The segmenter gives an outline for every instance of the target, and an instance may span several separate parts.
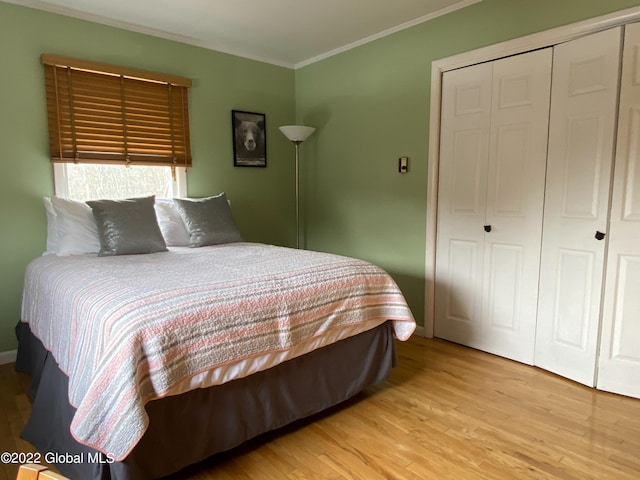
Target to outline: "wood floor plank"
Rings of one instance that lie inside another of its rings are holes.
[[[415,338],[398,345],[398,365],[387,380],[333,409],[248,442],[234,451],[221,454],[172,476],[171,480],[226,480],[230,479],[291,480],[389,479],[400,480],[510,480],[514,478],[532,480],[637,480],[640,476],[640,400],[597,391],[539,369],[440,340]],[[18,437],[28,416],[31,406],[26,393],[27,378],[6,365],[0,368],[0,448],[31,452],[32,447]],[[14,480],[16,467],[4,464],[0,469],[0,480]]]

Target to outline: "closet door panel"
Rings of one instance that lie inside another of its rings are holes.
[[[494,61],[491,127],[488,172],[487,203],[485,224],[490,226],[490,231],[485,232],[483,318],[483,349],[528,364],[533,363],[541,237],[548,128],[552,50],[547,49]]]
[[[611,156],[610,151],[612,143],[611,115],[605,116],[612,110],[609,104],[603,112],[592,112],[583,116],[566,119],[566,133],[557,140],[565,143],[561,148],[565,148],[563,171],[559,172],[555,165],[550,166],[550,173],[559,173],[562,177],[561,196],[562,194],[561,217],[568,219],[578,219],[577,225],[588,228],[590,222],[580,222],[581,219],[598,221],[606,212],[608,208],[607,199],[608,185],[603,184],[601,176],[603,171],[608,172],[611,166]],[[604,138],[607,134],[608,143],[604,146]],[[605,175],[607,179],[611,176]]]
[[[481,129],[473,129],[464,131],[455,131],[453,137],[453,162],[451,176],[451,204],[450,215],[462,218],[473,216],[479,218],[484,216],[484,185],[486,181],[486,174],[482,168],[486,162],[486,132]]]
[[[624,172],[623,186],[618,188],[623,188],[622,197],[624,199],[622,217],[626,221],[640,221],[640,106],[634,104],[626,114],[629,126],[625,131],[625,136],[628,139],[626,147],[626,156],[620,168],[624,168]],[[639,78],[633,83],[634,87],[640,86],[640,72],[638,72]],[[637,62],[640,63],[640,52],[639,50]]]
[[[587,385],[594,387],[606,239],[595,232],[607,233],[611,173],[615,139],[621,36],[621,28],[615,28],[554,47],[554,57],[544,218],[535,356],[536,365]]]
[[[488,304],[487,319],[491,331],[498,329],[515,335],[519,329],[519,300],[521,295],[523,248],[510,245],[502,245],[493,243],[491,247],[488,277]]]
[[[445,73],[443,80],[441,134],[441,160],[439,168],[438,234],[436,264],[436,276],[435,335],[462,344],[477,346],[479,342],[482,281],[483,245],[483,228],[486,206],[486,182],[490,125],[492,64],[487,63]]]
[[[589,323],[592,281],[595,258],[594,253],[560,249],[558,253],[558,269],[556,273],[557,288],[555,302],[557,310],[554,314],[556,322],[554,326],[555,337],[554,341],[559,344],[583,350],[587,350],[588,331],[586,327]]]
[[[600,389],[640,398],[640,183],[640,24],[632,24],[625,27],[625,36],[616,158],[615,162],[606,275],[600,353],[598,365],[597,386]]]
[[[461,240],[452,239],[449,244],[448,270],[447,285],[453,285],[457,287],[447,289],[446,317],[451,321],[464,323],[471,329],[477,312],[473,293],[477,286],[477,269],[478,243]]]
[[[449,72],[444,75],[441,126],[441,157],[439,169],[438,233],[436,263],[436,336],[532,364],[543,197],[551,70],[551,50],[547,49]]]
[[[640,257],[633,255],[619,255],[618,274],[616,281],[618,292],[616,299],[617,308],[615,314],[615,321],[613,325],[613,330],[611,350],[612,357],[635,363],[640,362],[639,340],[640,336],[640,323],[637,316],[640,311],[640,298],[637,293],[640,282]]]

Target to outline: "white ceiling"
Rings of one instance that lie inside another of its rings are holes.
[[[302,66],[394,32],[478,2],[482,0],[3,0],[8,2],[75,17],[250,58],[293,68]]]

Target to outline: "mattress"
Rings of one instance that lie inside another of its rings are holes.
[[[107,257],[84,255],[66,257],[44,256],[33,261],[26,270],[22,319],[68,380],[68,403],[75,411],[69,427],[74,440],[119,461],[128,457],[150,426],[146,405],[156,400],[242,379],[374,328],[389,320],[397,339],[406,340],[415,330],[415,322],[398,286],[383,269],[364,261],[336,255],[248,243],[238,243],[198,248],[176,248],[154,254]]]

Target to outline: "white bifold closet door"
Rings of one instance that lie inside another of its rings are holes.
[[[615,140],[622,28],[616,28],[553,47],[554,53],[546,185],[535,358],[535,365],[590,386],[595,386],[596,358],[598,345],[601,302],[609,205],[610,186]]]
[[[533,363],[547,144],[552,51],[545,49],[444,73],[443,82],[439,175],[436,275],[435,336],[527,363]]]
[[[604,390],[640,398],[640,24],[626,25],[620,98],[620,107],[612,202],[608,240],[608,254],[597,387]]]

